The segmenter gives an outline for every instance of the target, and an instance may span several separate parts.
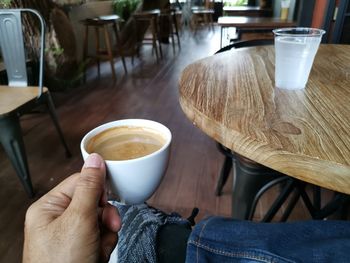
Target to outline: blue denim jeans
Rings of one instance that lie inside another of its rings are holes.
[[[248,221],[240,221],[218,217],[211,217],[198,223],[193,230],[188,241],[186,260],[187,263],[218,262],[222,263],[231,262],[274,262],[278,263],[291,262],[335,262],[339,263],[344,262],[350,262],[350,222],[346,221],[311,221],[287,223],[256,223]]]

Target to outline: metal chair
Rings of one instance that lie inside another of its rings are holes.
[[[43,86],[44,55],[45,45],[44,39],[45,35],[45,24],[43,19],[37,11],[32,9],[0,9],[0,41],[1,51],[7,74],[8,80],[8,86],[0,85],[0,139],[5,151],[12,163],[28,195],[33,198],[34,193],[30,177],[24,145],[20,126],[19,117],[26,113],[30,113],[33,109],[39,105],[46,105],[56,128],[62,143],[66,151],[67,156],[71,155],[58,122],[51,96],[47,88]],[[40,23],[40,46],[38,86],[28,86],[26,55],[24,46],[22,26],[22,12],[29,13],[37,17]]]
[[[214,54],[216,54],[220,53],[233,49],[247,47],[259,46],[268,45],[273,45],[274,43],[274,39],[254,39],[250,40],[247,40],[237,41],[231,44],[224,47],[223,47]]]

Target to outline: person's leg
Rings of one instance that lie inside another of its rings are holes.
[[[247,221],[240,221],[216,217],[212,217],[198,223],[193,230],[188,242],[186,262],[299,262],[349,262],[350,240],[350,222],[346,221],[312,221],[288,223],[258,223]]]

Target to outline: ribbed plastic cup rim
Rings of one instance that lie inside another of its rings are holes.
[[[292,28],[284,28],[274,29],[273,32],[276,36],[285,36],[304,37],[309,37],[322,36],[327,31],[320,29],[315,28],[299,27],[294,27]]]

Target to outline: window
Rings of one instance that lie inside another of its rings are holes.
[[[224,6],[243,6],[248,4],[248,0],[224,0]]]

